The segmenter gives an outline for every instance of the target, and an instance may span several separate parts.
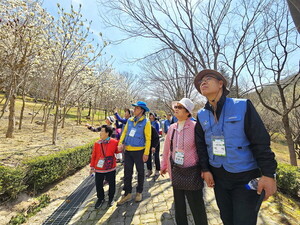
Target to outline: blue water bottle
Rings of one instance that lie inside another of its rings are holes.
[[[260,178],[257,178],[250,180],[248,184],[245,185],[246,189],[249,190],[257,190],[258,184],[258,182]]]

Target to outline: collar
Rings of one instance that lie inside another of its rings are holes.
[[[218,102],[217,103],[217,109],[216,113],[218,119],[219,118],[222,111],[222,109],[226,100],[226,96],[222,95]],[[207,101],[204,108],[212,112],[212,113],[214,112],[212,107],[209,102],[210,101]]]
[[[100,145],[101,143],[106,144],[108,144],[110,141],[110,137],[109,137],[104,140],[99,140]]]
[[[185,120],[183,127],[183,129],[188,128],[191,124],[192,121],[190,120],[190,116],[187,120]],[[176,123],[176,129],[178,129],[178,120]]]
[[[137,117],[132,117],[128,120],[135,122],[139,122],[145,119],[145,115],[142,116],[138,119],[140,120],[135,121],[135,118]]]

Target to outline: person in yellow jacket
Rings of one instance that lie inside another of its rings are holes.
[[[139,203],[142,199],[142,194],[145,174],[144,169],[144,163],[147,162],[150,150],[151,140],[151,125],[150,121],[146,118],[145,113],[149,111],[149,109],[144,101],[139,101],[135,104],[131,104],[134,106],[134,117],[129,118],[122,133],[119,143],[119,151],[124,150],[124,157],[125,155],[124,164],[124,185],[123,189],[125,193],[117,204],[119,206],[124,204],[132,199],[132,184],[133,168],[135,164],[138,174],[138,184],[136,188],[136,192],[135,201]]]

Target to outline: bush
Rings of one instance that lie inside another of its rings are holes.
[[[277,176],[277,184],[280,190],[284,193],[289,194],[289,195],[297,198],[300,197],[300,168],[287,164],[282,163],[278,163]]]
[[[27,174],[28,178],[27,183],[29,186],[29,188],[35,192],[44,188],[48,185],[54,182],[66,177],[81,168],[87,165],[89,162],[91,154],[92,145],[90,142],[89,144],[82,146],[74,148],[61,151],[57,153],[45,156],[41,156],[30,160],[24,163],[27,167]]]
[[[13,168],[2,166],[0,166],[0,200],[1,202],[5,201],[9,199],[15,199],[19,193],[27,188],[27,186],[25,183],[24,179],[25,175],[24,171],[19,168]]]

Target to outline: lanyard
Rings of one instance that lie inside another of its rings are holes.
[[[226,100],[225,100],[222,111],[220,115],[221,118],[221,116],[223,117],[222,120],[222,124],[221,128],[222,134],[223,136],[224,126],[225,115],[226,109]],[[209,114],[209,122],[212,135],[213,133],[212,127],[211,123],[211,121],[210,112]],[[216,122],[219,123],[219,122],[220,121]]]
[[[180,136],[179,135],[180,131],[178,131],[178,122],[177,125],[177,129],[176,127],[177,132],[176,137],[177,135],[176,142],[176,149],[178,149],[178,145]],[[185,123],[184,122],[182,129],[182,149],[184,152],[184,127]]]

